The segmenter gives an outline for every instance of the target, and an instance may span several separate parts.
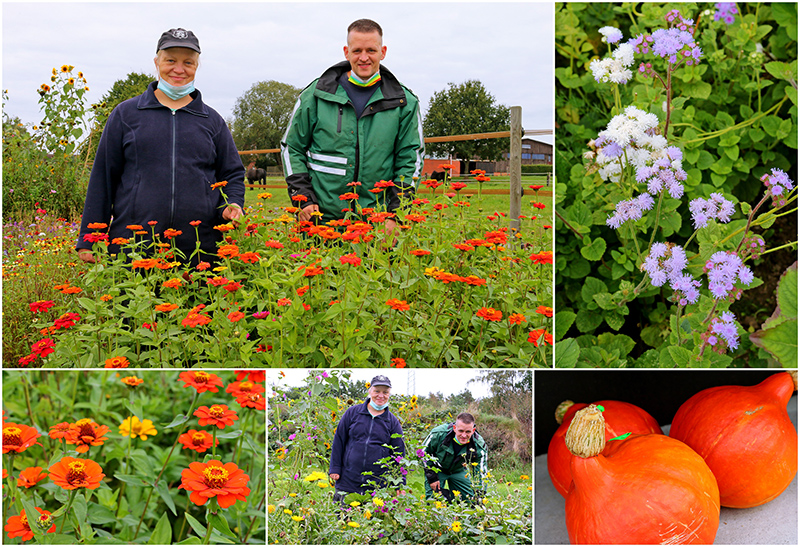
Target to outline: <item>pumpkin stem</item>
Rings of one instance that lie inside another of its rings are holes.
[[[566,433],[565,442],[568,449],[573,455],[583,458],[590,458],[599,455],[605,447],[605,421],[599,408],[592,404],[576,412],[576,413]]]
[[[564,417],[569,408],[574,405],[574,402],[570,400],[565,400],[557,406],[555,413],[555,418],[558,424],[561,425]]]
[[[792,378],[794,386],[794,391],[798,391],[798,371],[796,370],[791,370],[793,371],[788,371],[788,372]]]

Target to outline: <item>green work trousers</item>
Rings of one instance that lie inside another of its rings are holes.
[[[449,501],[453,500],[453,496],[452,492],[456,491],[460,492],[459,499],[464,499],[471,498],[475,495],[469,475],[469,471],[464,468],[453,474],[448,474],[441,472],[437,474],[443,496]],[[433,492],[426,478],[425,488],[426,492],[426,498],[433,498]]]

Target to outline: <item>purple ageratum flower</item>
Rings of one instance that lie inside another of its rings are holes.
[[[786,204],[786,194],[794,188],[794,183],[782,169],[772,168],[770,174],[765,174],[760,178],[767,188],[767,194],[772,197],[774,206],[782,206]]]
[[[720,251],[713,254],[704,267],[704,272],[708,274],[709,290],[715,299],[721,299],[726,298],[737,299],[741,296],[742,290],[735,287],[736,279],[745,285],[752,283],[754,276],[750,268],[744,265],[739,255],[731,251]]]
[[[685,273],[670,281],[670,286],[675,292],[675,296],[679,304],[683,306],[687,305],[689,303],[693,304],[697,302],[700,294],[699,289],[701,282],[694,279],[689,273]]]
[[[642,264],[641,269],[647,272],[651,279],[651,284],[658,287],[662,286],[667,280],[671,282],[681,280],[687,263],[685,252],[681,246],[657,242],[652,245],[648,255]]]
[[[618,229],[624,223],[629,220],[638,220],[642,218],[643,212],[649,210],[653,207],[654,203],[653,197],[647,193],[643,193],[635,198],[628,200],[624,200],[617,203],[613,215],[607,219],[606,224],[613,229]]]
[[[646,183],[648,187],[647,191],[653,195],[659,194],[662,190],[666,189],[670,196],[678,200],[683,196],[684,190],[682,182],[687,179],[687,173],[682,169],[681,162],[681,155],[680,150],[675,147],[668,148],[673,154],[677,154],[675,159],[671,160],[669,155],[659,159],[650,167],[645,166],[638,169],[636,176],[638,182]]]
[[[734,315],[731,312],[727,311],[722,313],[719,317],[714,318],[711,323],[708,330],[703,336],[707,344],[712,346],[712,349],[717,352],[723,354],[729,349],[738,349],[739,338],[737,326]]]
[[[716,3],[715,5],[716,11],[714,15],[714,21],[722,20],[728,25],[732,24],[735,20],[735,16],[738,12],[737,8],[735,3]]]
[[[623,36],[622,32],[618,29],[610,26],[606,26],[599,29],[598,32],[603,36],[602,41],[606,42],[610,44],[619,42]]]
[[[719,193],[711,193],[709,199],[697,198],[691,201],[689,205],[689,209],[692,215],[695,229],[705,228],[711,219],[725,223],[729,222],[734,211],[734,204],[730,201],[726,199]]]

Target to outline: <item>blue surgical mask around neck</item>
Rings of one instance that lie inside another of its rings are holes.
[[[162,79],[159,79],[158,88],[171,99],[176,101],[181,99],[193,92],[195,89],[194,80],[182,86],[174,86]]]
[[[388,400],[384,405],[377,406],[370,398],[370,405],[374,410],[379,411],[386,409],[389,405],[389,404]]]

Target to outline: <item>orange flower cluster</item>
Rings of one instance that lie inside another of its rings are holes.
[[[43,471],[41,467],[28,467],[21,472],[17,481],[17,486],[28,489],[35,486],[39,482],[47,478],[48,474]]]
[[[410,305],[404,300],[390,299],[385,303],[395,310],[402,311],[406,311],[410,309]]]
[[[10,452],[19,453],[24,451],[35,444],[40,444],[36,440],[40,435],[35,428],[22,424],[18,424],[10,422],[3,422],[3,429],[2,450],[3,454]]]
[[[181,323],[185,327],[195,328],[196,327],[205,325],[211,322],[211,318],[200,311],[206,306],[203,304],[199,304],[191,309]]]
[[[547,333],[545,329],[535,329],[529,333],[528,342],[533,343],[535,347],[539,347],[539,343],[541,342],[545,344],[553,345],[553,338],[551,333]]]
[[[199,453],[203,453],[212,447],[213,436],[206,431],[190,429],[189,431],[181,435],[178,440],[183,446],[184,449],[194,450]],[[219,446],[219,441],[217,438],[215,446]]]
[[[553,264],[553,255],[552,251],[543,251],[545,252],[535,253],[530,256],[530,260],[532,260],[536,264]]]
[[[199,407],[193,414],[199,418],[199,426],[209,425],[216,426],[220,429],[223,429],[227,426],[232,426],[235,420],[239,418],[237,414],[234,410],[230,410],[227,405],[212,405],[211,407],[203,406]]]
[[[109,426],[100,426],[89,418],[79,420],[74,423],[64,422],[58,424],[50,428],[49,436],[53,439],[63,439],[67,444],[76,445],[76,451],[80,453],[88,452],[91,446],[99,446],[109,439],[105,435],[109,430]]]

